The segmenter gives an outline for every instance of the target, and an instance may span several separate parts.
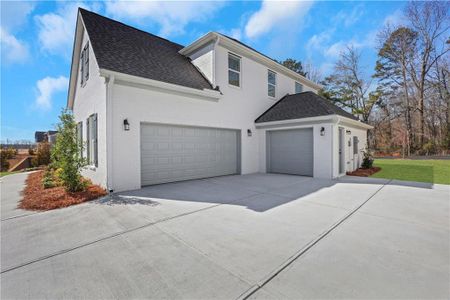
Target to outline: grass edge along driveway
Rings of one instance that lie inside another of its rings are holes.
[[[450,185],[450,160],[424,160],[402,159],[375,159],[374,166],[381,167],[381,171],[374,174],[370,177],[381,178],[396,179],[400,180],[444,184]]]

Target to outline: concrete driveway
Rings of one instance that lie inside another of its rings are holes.
[[[338,180],[322,180],[296,176],[265,174],[223,177],[154,186],[63,209],[39,213],[15,210],[26,175],[16,174],[1,179],[1,299],[50,298],[180,298],[201,299],[224,298],[228,299],[321,298],[450,298],[450,240],[450,186],[445,186],[372,179],[345,177]]]

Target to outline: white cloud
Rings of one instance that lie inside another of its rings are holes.
[[[325,45],[331,40],[333,33],[334,35],[335,29],[333,28],[330,29],[322,32],[318,34],[313,35],[308,41],[306,45],[307,53],[308,51],[308,56],[310,56],[315,52],[318,50],[323,51],[324,45]]]
[[[312,1],[289,1],[283,2],[264,0],[260,9],[260,10],[251,15],[245,27],[245,35],[250,38],[255,38],[272,30],[276,26],[283,24],[289,24],[290,20],[294,18],[298,21],[304,17],[311,7],[313,3]]]
[[[12,32],[17,28],[22,26],[25,22],[27,17],[33,10],[36,4],[32,2],[20,1],[2,1],[0,5],[1,5],[1,25],[3,29]]]
[[[22,63],[26,61],[29,57],[28,45],[24,42],[19,40],[13,35],[9,33],[2,27],[0,27],[0,35],[1,55],[2,61],[8,63]]]
[[[324,55],[328,57],[337,58],[346,48],[349,43],[347,43],[343,41],[340,41],[333,44],[326,49],[324,51]]]
[[[350,12],[342,11],[342,10],[337,13],[332,19],[336,26],[338,24],[343,24],[346,28],[354,24],[361,18],[364,13],[364,10],[362,5],[356,5]]]
[[[189,23],[202,22],[208,19],[219,9],[223,6],[223,1],[168,1],[164,2],[156,1],[109,1],[105,3],[106,9],[106,13],[116,18],[131,20],[139,22],[146,22],[151,21],[157,23],[161,28],[159,34],[165,36],[180,34],[184,33],[184,29]]]
[[[401,10],[398,9],[391,14],[385,17],[384,22],[383,20],[383,25],[388,26],[386,25],[395,26],[393,27],[400,25],[405,22],[405,19]]]
[[[69,2],[60,5],[58,9],[54,12],[48,13],[43,15],[39,15],[35,17],[39,31],[38,36],[39,41],[42,50],[51,54],[60,55],[66,58],[70,58],[72,50],[74,34],[76,25],[78,7],[82,7],[87,9],[91,9],[86,4],[78,2]]]
[[[52,105],[52,98],[55,93],[67,90],[69,81],[67,77],[60,76],[58,77],[46,77],[40,80],[38,80],[36,85],[38,90],[38,96],[35,101],[35,106],[39,109],[43,110],[47,110],[51,109]]]

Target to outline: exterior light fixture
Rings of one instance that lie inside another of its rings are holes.
[[[247,133],[248,137],[251,137],[252,136],[252,132],[251,129],[247,129]]]
[[[326,135],[325,134],[325,127],[321,127],[320,134],[322,136]]]
[[[346,130],[346,134],[350,135],[351,134],[351,130]]]
[[[125,131],[129,131],[130,129],[130,125],[128,121],[128,119],[124,119],[123,122],[123,127]]]

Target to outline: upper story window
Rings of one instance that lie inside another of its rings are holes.
[[[237,56],[230,53],[228,55],[228,82],[229,84],[234,86],[239,87],[241,86],[241,58]]]
[[[275,97],[276,93],[276,73],[270,70],[268,70],[268,96],[271,97]]]
[[[88,41],[82,51],[81,56],[81,84],[83,87],[86,83],[89,77],[89,43]]]
[[[295,82],[295,93],[299,93],[303,92],[303,85],[298,82]]]

